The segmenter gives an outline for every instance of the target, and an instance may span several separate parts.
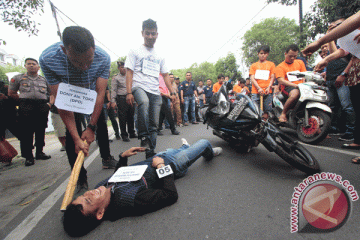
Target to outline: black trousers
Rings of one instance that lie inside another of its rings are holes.
[[[135,134],[134,125],[134,117],[135,107],[130,105],[126,103],[126,96],[122,96],[118,95],[116,98],[118,110],[118,114],[120,129],[122,138],[127,137],[130,135],[134,135]]]
[[[165,117],[168,122],[169,122],[171,131],[174,131],[175,129],[175,125],[173,117],[171,113],[171,110],[169,104],[168,106],[169,100],[169,99],[163,96],[162,97],[162,103],[160,112],[159,123],[159,128],[161,128]]]
[[[32,154],[33,144],[33,138],[35,133],[35,139],[36,153],[41,154],[45,145],[45,130],[47,126],[49,107],[47,104],[47,100],[27,99],[20,99],[19,110],[19,120],[21,131],[22,131],[20,139],[21,147],[20,145],[22,157],[27,158],[33,158],[33,152]]]
[[[16,137],[20,140],[20,134],[21,132],[19,128],[18,120],[16,116],[16,112],[15,103],[10,99],[2,99],[4,100],[0,100],[0,139],[6,138],[5,137],[5,130],[7,129]]]
[[[104,113],[102,110],[97,123],[97,136],[99,147],[101,158],[106,159],[110,158],[110,150],[108,133],[107,126],[105,119]],[[66,151],[68,158],[69,163],[72,169],[76,161],[77,155],[75,152],[75,146],[74,141],[69,131],[66,129]],[[82,122],[84,118],[84,114],[74,113],[76,127],[79,135],[81,137],[83,130],[82,126]],[[87,173],[86,169],[82,166],[79,177],[79,181],[84,181],[87,177]]]
[[[355,113],[356,117],[355,122],[354,139],[354,143],[359,144],[360,144],[360,93],[360,84],[358,84],[354,86],[349,86],[350,92],[350,97]]]

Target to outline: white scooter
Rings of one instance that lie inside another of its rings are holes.
[[[296,130],[299,139],[303,142],[313,144],[320,142],[326,137],[331,125],[331,109],[326,104],[328,101],[328,97],[326,92],[327,88],[322,85],[325,81],[320,74],[313,72],[294,72],[288,74],[292,77],[297,77],[298,79],[305,78],[305,82],[298,85],[300,93],[300,97],[295,107],[287,113],[288,122],[284,124],[279,122],[282,126]],[[279,94],[274,94],[273,99],[273,108],[271,116],[274,120],[277,120],[283,110],[283,105],[286,100],[280,92]]]

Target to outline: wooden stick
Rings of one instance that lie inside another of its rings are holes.
[[[263,95],[260,95],[260,108],[263,112]]]
[[[75,189],[76,187],[81,168],[83,164],[85,155],[84,155],[83,151],[80,151],[78,154],[77,158],[71,173],[68,185],[67,186],[63,200],[60,210],[63,212],[65,211],[67,207],[71,202],[73,198]],[[86,145],[86,140],[85,143]]]

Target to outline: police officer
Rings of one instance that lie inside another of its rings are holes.
[[[198,124],[198,122],[196,122],[195,113],[195,98],[197,98],[197,89],[194,82],[192,80],[192,73],[187,71],[186,76],[186,80],[181,83],[180,92],[181,90],[181,101],[184,105],[184,126],[188,126],[188,122],[190,117],[188,113],[190,110],[192,124]]]
[[[211,98],[213,94],[213,90],[212,81],[211,79],[207,79],[206,84],[207,84],[205,88],[204,86],[204,93],[205,97],[204,100],[204,104],[209,103]]]
[[[22,132],[20,140],[22,156],[26,159],[25,166],[30,166],[34,164],[34,157],[32,152],[33,146],[33,136],[35,132],[36,157],[37,160],[46,160],[52,157],[43,153],[45,130],[47,126],[47,119],[49,110],[51,106],[49,102],[50,91],[46,79],[43,77],[38,75],[39,66],[38,61],[32,58],[27,58],[25,61],[25,68],[27,69],[27,73],[14,76],[10,81],[8,95],[19,102],[19,121]],[[20,94],[17,93],[19,90]]]

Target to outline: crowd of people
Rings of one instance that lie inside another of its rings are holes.
[[[118,73],[111,80],[111,88],[107,88],[110,69],[110,57],[106,52],[95,44],[92,34],[86,28],[75,26],[66,28],[62,35],[62,41],[54,44],[44,50],[39,59],[28,58],[24,61],[27,73],[18,75],[11,79],[8,87],[0,85],[0,109],[8,118],[1,118],[0,127],[0,138],[4,139],[5,129],[9,129],[21,142],[21,155],[26,159],[25,166],[35,165],[35,160],[46,160],[52,157],[43,152],[45,130],[47,123],[47,117],[50,110],[56,134],[66,152],[70,166],[73,167],[78,153],[82,151],[88,156],[90,144],[96,140],[99,145],[103,168],[117,169],[128,165],[127,158],[140,152],[145,152],[146,161],[134,165],[144,164],[148,166],[143,178],[131,185],[117,183],[112,185],[107,179],[94,190],[88,191],[87,174],[86,169],[82,167],[77,185],[77,192],[86,192],[70,204],[64,216],[64,227],[68,232],[77,231],[77,223],[83,222],[85,227],[96,226],[106,215],[129,214],[133,211],[147,212],[172,204],[177,200],[177,192],[173,180],[184,175],[188,167],[201,156],[209,159],[222,153],[220,148],[213,148],[207,140],[202,140],[190,146],[184,138],[179,149],[172,149],[159,153],[155,153],[157,136],[162,135],[163,125],[170,130],[172,135],[179,135],[182,127],[202,121],[199,109],[208,103],[229,77],[219,73],[215,85],[212,79],[200,80],[197,84],[193,81],[191,72],[187,72],[183,81],[168,71],[164,58],[157,53],[154,45],[158,35],[156,21],[149,19],[143,22],[142,33],[145,43],[135,49],[130,50],[125,62],[117,61]],[[360,26],[360,12],[349,19],[339,19],[331,23],[327,34],[303,50],[304,56],[309,56],[321,47],[319,54],[324,59],[315,67],[315,71],[323,71],[330,98],[329,104],[333,112],[331,133],[345,132],[338,140],[355,141],[342,147],[360,150],[360,130],[359,126],[360,112],[357,96],[360,61],[352,54],[338,47],[334,41],[339,37],[347,34]],[[248,79],[235,79],[232,93],[249,95],[258,106],[262,97],[264,111],[271,111],[273,94],[284,94],[287,98],[278,121],[287,122],[287,112],[295,105],[300,95],[298,84],[302,83],[304,79],[289,80],[289,72],[305,72],[308,67],[306,61],[298,58],[300,52],[299,47],[293,44],[284,49],[284,61],[277,66],[269,60],[270,48],[265,45],[258,48],[258,61],[251,65]],[[108,116],[111,121],[117,139],[126,142],[138,138],[141,146],[132,148],[119,155],[119,162],[111,155],[107,125]],[[80,111],[59,103],[84,90],[95,99]],[[172,167],[174,174],[161,179],[156,176],[156,169],[164,168],[166,164]],[[343,112],[346,124],[342,126],[337,112]],[[351,159],[353,163],[360,163],[360,157]],[[40,65],[45,77],[38,75]],[[19,106],[18,121],[16,115],[15,106]],[[36,153],[34,158],[33,151],[36,146]],[[32,141],[35,133],[35,145]],[[130,207],[126,212],[121,210]]]

